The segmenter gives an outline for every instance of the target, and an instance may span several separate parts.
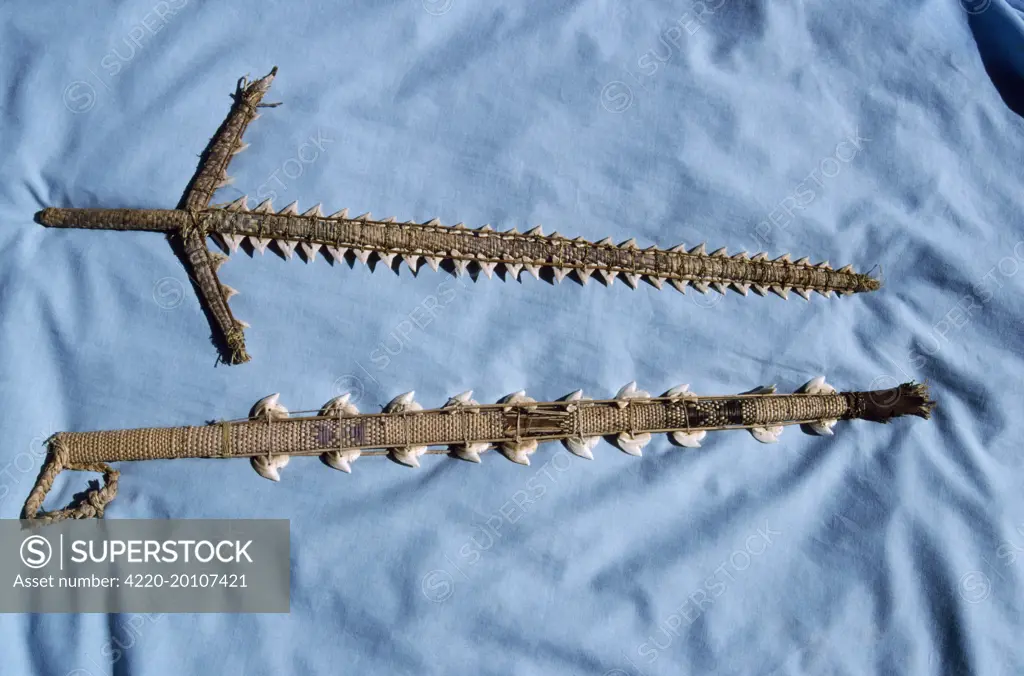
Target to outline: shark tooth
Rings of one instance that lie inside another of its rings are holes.
[[[348,208],[345,208],[332,214],[327,218],[332,219],[342,219],[347,220],[349,217],[349,212]]]
[[[706,247],[705,243],[701,243],[701,244],[690,249],[688,253],[692,255],[702,255],[700,256],[706,255]]]
[[[396,218],[393,216],[382,219],[380,222],[390,224],[396,223]]]
[[[349,248],[346,247],[325,246],[326,251],[329,253],[333,260],[337,263],[343,262],[344,257]]]
[[[442,261],[442,257],[425,256],[424,258],[433,271],[437,271]]]
[[[258,204],[252,211],[255,213],[273,213],[273,207],[271,199],[266,199]]]
[[[242,143],[236,146],[232,152],[232,155],[237,155],[246,150],[250,147],[250,143]]]
[[[832,268],[829,261],[825,260],[815,265],[814,267],[822,269],[826,269],[831,270]]]
[[[622,387],[613,398],[617,400],[616,404],[619,408],[623,408],[628,404],[628,400],[633,399],[647,399],[651,397],[648,392],[638,389],[636,381],[631,381]]]
[[[507,411],[512,411],[515,405],[536,403],[536,400],[526,395],[524,390],[520,390],[509,394],[499,399],[497,403],[509,405],[504,409]],[[536,407],[526,406],[526,410],[533,410]]]
[[[689,448],[701,448],[701,442],[707,435],[707,430],[698,430],[700,431],[684,432],[679,431],[670,433],[672,440],[682,446]]]
[[[809,301],[810,299],[810,291],[806,289],[794,287],[793,291],[803,298],[804,300]]]
[[[519,234],[519,230],[515,227],[513,227],[508,230],[503,232],[502,234],[510,235]]]
[[[408,446],[406,447],[394,447],[388,449],[391,456],[395,461],[410,467],[416,468],[420,466],[419,459],[427,450],[428,446]],[[414,391],[410,391],[394,397],[383,409],[383,413],[400,413],[422,411],[423,407],[414,400]]]
[[[710,254],[711,257],[724,258],[728,257],[726,247],[722,247],[714,251]]]
[[[367,264],[371,254],[374,253],[370,250],[365,250],[352,248],[351,250],[355,257],[363,264]]]
[[[604,284],[609,287],[614,283],[617,273],[613,271],[608,270],[599,268],[595,270],[595,272]]]
[[[575,455],[589,460],[593,460],[593,455],[592,450],[600,440],[600,437],[584,437],[578,436],[563,439],[562,442],[565,448]],[[560,401],[571,402],[585,401],[582,390],[577,390],[562,398]]]
[[[476,463],[481,463],[480,454],[490,448],[492,444],[485,442],[477,442],[466,444],[454,444],[449,449],[458,457],[464,460]],[[480,403],[472,399],[472,389],[451,397],[442,408],[447,409],[451,409],[478,406]]]
[[[763,261],[768,260],[768,255],[764,252],[760,252],[756,254],[750,259],[753,261]]]
[[[815,289],[818,293],[827,298],[831,298],[833,291],[830,289]]]
[[[404,254],[403,259],[412,272],[416,272],[418,268],[419,263],[420,255],[416,254]]]
[[[219,181],[216,185],[216,189],[220,189],[232,185],[236,179],[233,177],[226,177]]]
[[[453,258],[453,264],[455,268],[456,275],[465,274],[467,270],[469,262],[468,260],[456,258]]]
[[[744,296],[748,295],[748,292],[751,287],[751,283],[732,282],[730,286],[737,292]]]
[[[708,283],[703,282],[695,280],[691,280],[690,285],[695,289],[702,294],[706,294],[710,288]]]
[[[749,428],[749,431],[755,439],[762,443],[768,444],[777,443],[781,434],[784,430],[784,426],[770,426],[766,427]]]
[[[247,322],[243,320],[235,318],[235,323],[239,328],[246,329],[251,328],[251,325]]]
[[[621,273],[624,280],[627,285],[634,290],[638,288],[641,276],[639,274],[625,273]]]
[[[321,209],[322,204],[318,203],[316,205],[301,214],[304,217],[314,217],[319,218],[324,216]]]
[[[813,378],[798,389],[796,392],[800,394],[822,395],[823,394],[835,394],[836,390],[833,386],[827,383],[824,375],[820,375]]]
[[[478,264],[482,272],[486,275],[488,279],[492,278],[493,273],[498,263],[492,262],[482,262],[478,261],[477,265]]]
[[[380,261],[389,268],[393,266],[393,262],[397,254],[393,253],[377,252],[377,255]]]
[[[372,219],[372,215],[371,212],[367,212],[355,218],[354,220],[359,221],[366,222]]]
[[[660,277],[649,275],[645,276],[646,281],[659,290],[663,289],[664,279]]]
[[[713,289],[723,295],[727,293],[727,284],[721,282],[715,281],[710,284]]]
[[[355,405],[350,402],[351,393],[346,393],[328,400],[318,413],[322,416],[339,418],[340,417],[358,415],[359,411]],[[321,458],[331,467],[347,473],[351,473],[351,463],[361,456],[361,449],[342,449],[344,450],[330,451],[322,454]]]
[[[837,424],[838,420],[834,419],[824,419],[816,422],[809,423],[808,426],[814,433],[820,436],[833,436],[834,432],[832,428]]]
[[[775,262],[792,263],[791,258],[789,253],[785,253],[772,261]]]
[[[642,449],[651,442],[652,437],[650,433],[642,433],[634,434],[625,432],[617,435],[616,442],[619,448],[627,454],[637,457],[642,457]]]
[[[803,257],[795,261],[794,265],[807,266],[811,263],[808,257]]]
[[[228,258],[229,257],[219,252],[210,250],[209,254],[210,262],[212,267],[215,271],[219,270],[219,269]]]
[[[319,245],[315,245],[307,242],[300,242],[299,245],[304,255],[305,261],[308,263],[315,262]]]
[[[522,442],[503,442],[500,446],[500,451],[506,458],[515,463],[526,466],[530,466],[530,460],[529,456],[536,451],[538,444],[537,440],[527,440]]]
[[[219,233],[226,247],[233,253],[237,251],[242,242],[246,236],[228,233]]]
[[[675,253],[686,253],[686,249],[685,244],[681,243],[667,250],[670,252]]]
[[[250,418],[256,419],[261,418],[266,418],[272,420],[283,419],[289,417],[289,411],[279,401],[280,393],[274,393],[259,400],[255,403],[250,413]]]
[[[685,291],[688,284],[687,280],[675,279],[670,279],[669,282],[675,289],[681,293],[685,294]]]
[[[450,227],[453,229],[458,230],[463,230],[467,229],[463,222],[459,222]]]
[[[514,279],[518,279],[519,275],[523,268],[522,264],[503,263],[507,273]]]
[[[284,207],[281,211],[278,212],[279,215],[296,215],[299,213],[298,209],[298,205],[297,201],[293,201],[293,202]]]
[[[769,288],[759,284],[752,284],[751,287],[754,292],[760,296],[766,296],[769,292]]]
[[[291,259],[297,245],[297,242],[289,240],[275,239],[274,242],[286,259]]]
[[[488,224],[486,224],[476,229],[478,230],[476,231],[482,233],[487,233],[494,232],[494,229]]]
[[[581,284],[585,286],[589,280],[592,273],[592,270],[585,268],[576,268],[575,273]]]
[[[272,241],[272,239],[266,238],[261,238],[254,236],[249,236],[248,239],[254,250],[258,251],[259,253],[264,254],[267,248]]]
[[[770,285],[769,290],[784,299],[788,299],[789,288],[777,285]]]
[[[290,456],[286,455],[277,455],[269,456],[262,455],[251,457],[250,461],[253,468],[259,475],[269,480],[276,482],[280,482],[280,470],[284,468],[290,460]]]
[[[746,251],[742,251],[730,257],[734,260],[741,261],[745,260],[749,260],[749,256]]]
[[[596,245],[601,246],[615,246],[613,242],[610,237],[605,237],[605,238],[597,242],[596,241]]]
[[[542,225],[538,225],[528,231],[524,234],[531,236],[543,236]]]
[[[631,238],[619,244],[618,247],[624,249],[638,249],[638,246],[636,242],[635,238]]]
[[[837,271],[840,273],[852,273],[853,269],[852,265],[849,264],[844,266]]]
[[[228,204],[225,208],[226,210],[237,211],[248,211],[247,196],[243,194],[243,196],[235,200]]]
[[[226,301],[227,300],[234,296],[238,294],[237,290],[225,284],[221,284],[220,287]]]
[[[424,223],[423,225],[428,226],[440,226],[441,224],[440,218],[434,218]]]
[[[524,265],[523,268],[537,279],[540,279],[540,272],[541,266],[535,265]]]

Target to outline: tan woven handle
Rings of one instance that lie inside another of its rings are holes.
[[[85,463],[73,463],[69,461],[69,452],[59,433],[50,439],[47,459],[24,506],[22,518],[31,522],[46,524],[58,522],[69,518],[78,519],[102,517],[105,506],[116,496],[120,472],[101,462]],[[103,474],[103,487],[90,489],[63,509],[47,512],[42,510],[43,501],[51,489],[56,476],[65,469],[81,471],[91,471]]]

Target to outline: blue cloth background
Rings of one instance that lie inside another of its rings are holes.
[[[292,530],[292,612],[286,616],[3,616],[3,674],[643,674],[1007,674],[1024,672],[1020,643],[1024,566],[1022,289],[1024,5],[1001,0],[852,3],[709,1],[702,4],[585,0],[536,3],[406,0],[402,2],[213,4],[189,0],[132,0],[68,6],[14,1],[0,7],[0,177],[0,410],[4,410],[0,514],[15,518],[41,463],[41,441],[54,431],[193,424],[244,414],[257,398],[276,391],[291,409],[313,408],[347,388],[365,412],[412,388],[423,405],[437,405],[466,388],[488,402],[517,389],[548,399],[578,388],[606,397],[630,379],[657,393],[685,381],[701,393],[732,393],[770,382],[789,392],[819,372],[846,390],[928,379],[940,404],[933,421],[840,425],[835,438],[814,438],[790,429],[777,446],[762,446],[742,432],[711,435],[700,451],[683,451],[659,437],[638,461],[602,443],[589,463],[548,444],[528,469],[489,455],[480,467],[430,457],[419,472],[364,459],[348,477],[312,459],[292,461],[279,485],[263,480],[244,462],[175,461],[124,465],[120,493],[108,517],[289,517]],[[222,268],[255,360],[241,367],[216,366],[207,325],[179,264],[161,235],[45,230],[31,220],[41,206],[173,207],[242,74],[263,75],[275,63],[281,71],[267,100],[285,102],[252,125],[219,203],[247,193],[356,213],[522,229],[539,223],[570,236],[769,251],[875,270],[886,282],[881,292],[836,300],[722,297],[613,285],[456,279],[445,274],[236,256]],[[85,478],[63,476],[47,504],[66,504]]]

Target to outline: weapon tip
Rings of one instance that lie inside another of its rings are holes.
[[[59,210],[52,207],[48,207],[35,213],[34,220],[39,224],[44,226],[51,227],[60,225]]]

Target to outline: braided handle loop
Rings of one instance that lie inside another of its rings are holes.
[[[101,462],[79,463],[70,462],[68,449],[60,433],[50,439],[47,459],[23,508],[22,519],[42,525],[52,524],[67,519],[102,518],[105,506],[116,496],[120,472]],[[50,490],[57,475],[65,469],[69,470],[98,472],[103,474],[103,484],[101,488],[88,490],[83,496],[62,509],[54,511],[41,511],[44,499]]]

